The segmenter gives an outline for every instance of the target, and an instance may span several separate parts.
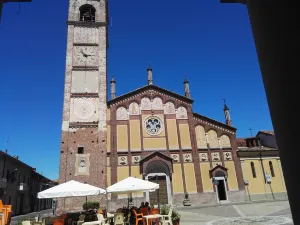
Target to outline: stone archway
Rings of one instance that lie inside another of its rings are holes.
[[[164,173],[168,176],[170,176],[170,172],[168,166],[163,161],[159,160],[155,160],[151,162],[147,165],[145,173],[147,175],[151,173]]]
[[[146,180],[156,183],[160,185],[159,189],[153,192],[147,193],[146,200],[150,202],[150,204],[156,205],[161,204],[170,204],[172,200],[171,197],[171,188],[170,175],[170,171],[168,166],[164,161],[157,159],[156,160],[149,162],[149,163],[145,169]]]

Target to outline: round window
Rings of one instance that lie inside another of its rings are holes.
[[[151,135],[157,135],[161,133],[163,129],[163,124],[160,118],[156,117],[150,117],[145,120],[145,128],[147,133]]]

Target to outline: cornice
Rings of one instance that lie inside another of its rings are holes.
[[[236,128],[229,126],[220,122],[207,117],[201,115],[196,113],[192,113],[194,114],[194,120],[203,124],[205,124],[217,129],[222,130],[228,133],[235,134],[236,132]]]
[[[71,25],[83,27],[99,27],[108,26],[108,23],[106,22],[92,22],[76,21],[67,21],[67,23],[66,21],[67,25]]]
[[[86,70],[89,71],[87,70],[92,71],[98,71],[99,69],[99,67],[97,66],[73,66],[72,70],[77,71],[84,71]]]
[[[99,44],[97,43],[73,43],[73,46],[99,46]]]
[[[71,93],[71,98],[98,98],[99,96],[99,94],[97,93]]]
[[[69,123],[69,128],[81,128],[86,127],[84,128],[98,127],[98,122],[94,121],[96,122],[75,122]]]

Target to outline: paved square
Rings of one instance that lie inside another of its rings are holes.
[[[250,204],[232,205],[219,206],[203,208],[199,208],[195,207],[191,208],[182,208],[178,209],[178,210],[182,216],[180,223],[182,225],[225,225],[229,224],[236,225],[275,225],[280,224],[291,225],[293,224],[292,220],[291,213],[288,201],[275,201],[277,202],[254,203]]]

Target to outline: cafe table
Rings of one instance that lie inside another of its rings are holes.
[[[156,219],[163,218],[163,216],[159,214],[155,214],[151,215],[147,215],[143,216],[143,220],[144,218],[146,220],[146,224],[148,225],[148,220],[151,219]]]

